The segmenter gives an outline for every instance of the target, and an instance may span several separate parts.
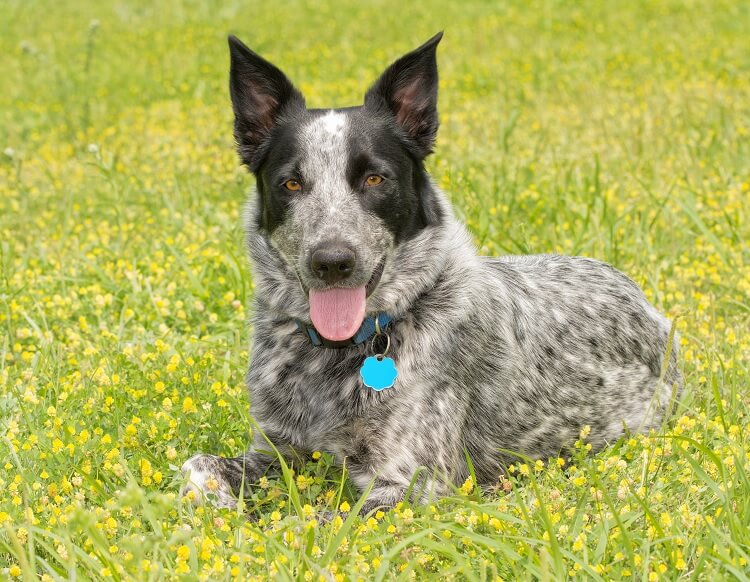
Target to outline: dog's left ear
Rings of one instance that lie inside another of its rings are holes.
[[[418,152],[423,158],[432,152],[438,128],[437,99],[438,87],[438,78],[436,49],[444,33],[440,32],[420,47],[403,56],[390,65],[365,95],[365,107],[381,110],[385,109],[395,116],[395,120],[417,147]]]

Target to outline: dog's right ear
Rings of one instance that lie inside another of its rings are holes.
[[[235,116],[234,131],[240,157],[252,172],[256,171],[269,136],[285,111],[295,108],[304,108],[305,103],[303,97],[281,70],[251,50],[234,35],[228,37],[231,58],[230,75],[230,92]]]

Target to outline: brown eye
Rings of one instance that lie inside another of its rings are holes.
[[[369,186],[376,186],[382,183],[383,182],[383,178],[381,176],[377,175],[371,175],[367,177],[366,181],[366,185]]]
[[[298,181],[294,180],[287,180],[283,185],[287,190],[295,192],[302,190],[302,186]]]

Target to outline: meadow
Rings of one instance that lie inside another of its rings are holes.
[[[121,2],[6,0],[0,3],[0,465],[0,578],[26,580],[263,580],[450,579],[473,580],[747,580],[750,574],[750,246],[750,4],[728,0],[428,2],[209,2],[178,0]],[[445,37],[439,49],[441,130],[429,170],[457,207],[482,254],[565,253],[604,259],[634,278],[679,330],[686,391],[675,417],[650,435],[630,435],[597,455],[588,454],[585,429],[571,458],[513,464],[492,489],[480,491],[470,478],[451,498],[359,518],[356,492],[326,454],[254,485],[242,511],[198,507],[181,500],[179,465],[197,451],[235,456],[250,440],[249,404],[243,379],[248,360],[253,279],[243,251],[242,209],[253,180],[237,161],[231,132],[226,35],[231,32],[286,71],[316,108],[359,104],[367,87],[389,62],[444,28]],[[319,518],[323,511],[338,512],[330,523]]]

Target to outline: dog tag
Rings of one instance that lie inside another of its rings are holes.
[[[382,354],[378,354],[366,358],[360,369],[360,374],[365,385],[377,391],[381,391],[394,385],[398,373],[393,359]]]

